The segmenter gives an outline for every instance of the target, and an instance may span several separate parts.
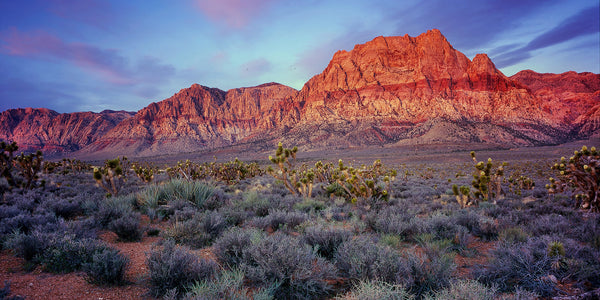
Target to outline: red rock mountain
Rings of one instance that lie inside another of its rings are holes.
[[[97,141],[86,148],[85,152],[95,154],[113,154],[115,148],[124,153],[139,155],[153,155],[157,153],[167,153],[188,152],[201,149],[227,146],[240,142],[245,139],[276,128],[280,125],[283,117],[295,113],[285,104],[291,102],[291,98],[298,92],[294,89],[277,83],[269,83],[254,87],[233,89],[226,92],[215,88],[210,88],[196,84],[180,91],[170,98],[157,103],[153,103],[141,110],[132,118],[125,120]]]
[[[536,97],[541,101],[543,110],[551,115],[555,123],[570,127],[575,131],[576,135],[583,137],[594,135],[600,135],[600,74],[596,74],[587,72],[581,73],[572,72],[567,72],[560,74],[555,74],[547,73],[543,74],[528,70],[524,70],[510,77],[528,87]]]
[[[322,133],[316,140],[334,140],[333,144],[345,143],[338,137],[345,136],[348,144],[384,144],[416,138],[431,130],[438,131],[427,142],[457,142],[456,137],[430,123],[443,124],[460,122],[483,128],[458,135],[463,139],[479,142],[531,145],[539,142],[544,143],[555,143],[558,137],[552,134],[555,130],[548,126],[555,125],[540,108],[540,102],[526,86],[503,75],[485,54],[479,54],[471,61],[465,55],[454,49],[438,30],[431,30],[417,37],[380,37],[361,45],[356,45],[351,52],[341,51],[337,52],[325,70],[308,81],[299,93],[297,101],[303,104],[298,131]],[[422,132],[413,132],[414,127],[419,125],[434,126]],[[496,134],[489,134],[485,128],[489,124],[496,124]],[[311,142],[311,137],[305,137],[304,142]]]
[[[58,152],[70,152],[78,150],[83,147],[98,139],[123,120],[132,116],[135,113],[122,111],[104,111],[100,113],[87,112],[65,113],[61,114],[52,110],[41,108],[28,108],[24,109],[10,109],[0,113],[0,140],[8,140],[17,142],[21,151],[43,150],[46,155]]]
[[[281,140],[307,148],[323,148],[374,145],[485,143],[491,146],[535,145],[561,142],[600,134],[600,75],[589,73],[538,74],[532,71],[523,71],[511,77],[503,75],[485,54],[478,54],[471,60],[455,49],[438,30],[431,30],[418,36],[378,37],[349,51],[338,51],[323,72],[310,79],[300,91],[275,83],[226,91],[195,85],[180,91],[170,98],[150,105],[129,118],[123,117],[118,125],[105,124],[92,134],[69,137],[73,125],[43,125],[44,130],[23,140],[34,140],[45,132],[55,132],[54,126],[62,128],[62,135],[54,133],[35,145],[62,145],[67,151],[86,145],[78,154],[84,156],[108,157],[118,155],[151,155],[192,151],[241,144],[268,146]],[[9,139],[27,135],[28,131],[57,118],[58,113],[46,110],[33,110],[19,118],[24,122],[22,131],[0,127],[0,138]]]

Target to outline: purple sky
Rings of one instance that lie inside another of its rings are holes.
[[[600,12],[598,0],[556,1],[523,0],[493,1],[470,0],[358,1],[309,0],[299,1],[257,0],[183,0],[175,1],[153,0],[0,0],[0,111],[20,107],[46,107],[60,112],[118,110],[136,111],[153,102],[162,100],[195,83],[222,89],[251,86],[274,81],[299,89],[311,77],[321,72],[338,49],[348,50],[377,36],[417,35],[433,28],[439,29],[455,48],[471,58],[478,53],[487,53],[501,70],[509,76],[523,69],[531,69],[538,72],[561,73],[570,70],[600,73]]]

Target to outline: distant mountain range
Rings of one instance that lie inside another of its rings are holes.
[[[503,75],[485,54],[478,54],[471,60],[453,47],[439,31],[434,29],[418,36],[378,37],[349,51],[338,51],[323,72],[310,79],[300,91],[275,83],[224,91],[195,84],[158,103],[152,103],[136,113],[119,111],[68,113],[62,114],[43,108],[10,109],[0,114],[0,140],[13,140],[27,150],[40,149],[49,152],[92,158],[104,158],[118,155],[141,156],[187,152],[244,144],[250,148],[263,149],[280,141],[306,149],[342,149],[346,147],[477,143],[498,147],[554,144],[600,136],[600,75],[591,73],[540,74],[526,69],[510,77]]]

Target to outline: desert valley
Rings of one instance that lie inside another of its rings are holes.
[[[275,82],[226,90],[195,84],[137,111],[116,111],[60,113],[47,108],[15,108],[0,112],[1,167],[0,198],[0,299],[409,299],[599,299],[600,290],[600,74],[587,72],[543,73],[525,70],[506,77],[485,53],[469,58],[454,47],[439,30],[433,29],[416,36],[377,37],[348,51],[337,51],[323,71],[309,79],[300,90]]]

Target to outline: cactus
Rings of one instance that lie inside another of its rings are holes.
[[[210,178],[214,180],[220,181],[230,185],[234,184],[244,179],[262,175],[264,174],[264,170],[256,163],[245,163],[236,158],[235,160],[223,163],[213,162],[207,162],[200,164],[194,163],[188,160],[184,161],[179,161],[176,166],[165,169],[170,178],[180,178],[190,180],[201,180]]]
[[[462,186],[458,187],[455,183],[452,187],[453,192],[456,197],[458,203],[460,204],[461,208],[464,208],[470,205],[471,205],[470,199],[469,194],[470,196],[470,188],[467,186]]]
[[[521,175],[517,173],[513,174],[511,174],[511,175],[508,179],[509,186],[509,190],[513,193],[519,196],[523,195],[522,194],[522,190],[533,190],[535,186],[535,182],[529,177]]]
[[[31,189],[35,186],[35,182],[39,179],[38,173],[42,170],[43,160],[43,153],[39,150],[34,153],[26,155],[23,153],[15,158],[15,165],[21,175],[23,176],[24,180],[21,184],[22,188]]]
[[[338,167],[333,172],[332,178],[336,181],[331,182],[326,189],[329,194],[335,194],[339,196],[343,196],[354,204],[358,203],[358,199],[381,199],[387,201],[391,196],[391,183],[397,175],[397,170],[387,168],[382,164],[380,160],[376,160],[371,166],[362,166],[359,168],[344,165],[341,159],[338,162]]]
[[[7,180],[9,187],[13,187],[18,186],[14,178],[12,173],[14,157],[14,152],[18,150],[18,145],[15,143],[17,142],[7,143],[3,141],[0,144],[0,176],[4,177]]]
[[[504,167],[508,164],[504,162],[494,169],[494,165],[492,159],[489,157],[487,163],[480,161],[475,164],[475,169],[473,176],[472,186],[475,190],[473,193],[475,199],[474,204],[477,204],[478,200],[489,201],[493,199],[495,204],[497,199],[501,199],[503,197],[503,193],[501,185],[504,174]],[[471,151],[471,156],[475,163],[477,161],[476,156],[474,151]]]
[[[573,191],[575,201],[575,206],[584,209],[588,209],[594,212],[600,212],[600,152],[594,147],[588,148],[584,146],[578,151],[574,151],[574,155],[569,158],[562,157],[559,163],[556,163],[550,168],[558,172],[557,179],[549,178],[550,184],[546,185],[549,195],[559,192]]]
[[[128,161],[126,157],[118,158],[110,160],[106,160],[104,166],[100,168],[96,167],[93,170],[93,177],[96,181],[98,186],[102,187],[106,191],[108,196],[118,196],[119,191],[122,187],[124,183],[127,179],[128,165]]]
[[[145,183],[150,183],[154,178],[155,173],[158,173],[158,169],[156,166],[152,165],[149,163],[144,163],[143,165],[135,162],[131,164],[133,170],[137,177]]]
[[[271,166],[267,170],[268,173],[277,179],[282,181],[287,189],[294,195],[299,194],[307,198],[311,198],[315,176],[313,171],[308,169],[307,165],[303,165],[299,168],[295,167],[297,147],[293,147],[292,149],[284,148],[281,142],[280,142],[276,151],[275,157],[269,155],[269,160],[279,168],[276,172]]]

